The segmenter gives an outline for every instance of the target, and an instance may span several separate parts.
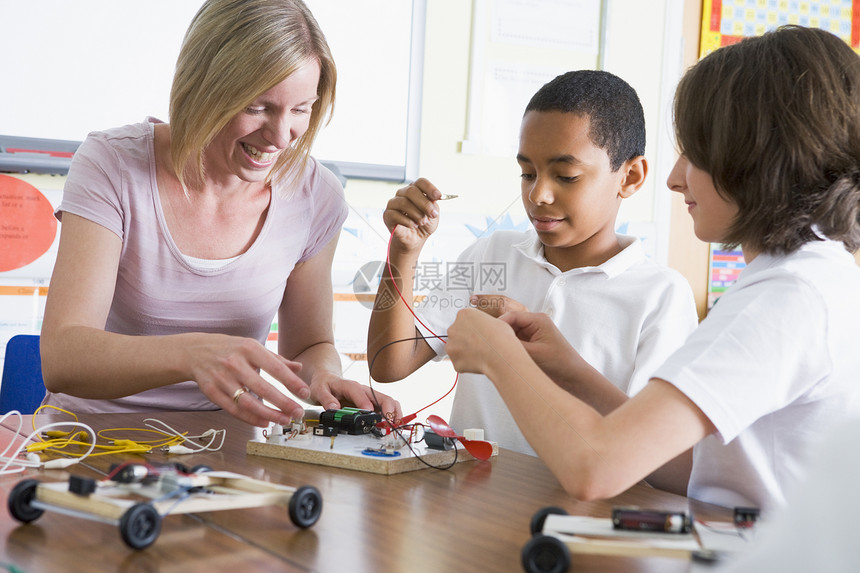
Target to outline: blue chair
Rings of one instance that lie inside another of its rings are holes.
[[[40,341],[39,335],[28,335],[20,334],[12,337],[7,343],[2,378],[0,385],[0,414],[4,414],[12,410],[17,410],[23,414],[33,414],[40,405],[46,393],[43,380],[39,345]]]

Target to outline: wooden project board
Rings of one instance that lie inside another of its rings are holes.
[[[366,448],[377,448],[381,445],[378,439],[369,435],[358,435],[338,434],[333,444],[330,437],[311,435],[289,440],[282,444],[252,440],[247,443],[246,452],[249,454],[379,474],[390,475],[428,468],[422,461],[416,458],[408,447],[400,448],[398,457],[379,457],[366,455],[361,452]],[[454,450],[441,450],[429,449],[423,442],[411,446],[420,457],[433,466],[447,466],[454,460]],[[457,451],[456,456],[457,462],[471,461],[476,459],[463,449],[462,444],[456,443]],[[498,446],[493,442],[493,456],[498,456]]]

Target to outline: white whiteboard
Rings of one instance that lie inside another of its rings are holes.
[[[81,141],[91,131],[142,121],[148,115],[167,121],[168,99],[176,59],[184,32],[203,0],[17,0],[0,1],[0,22],[4,23],[0,39],[0,53],[4,54],[3,86],[0,90],[0,135],[53,140]],[[312,152],[317,158],[337,165],[344,176],[400,180],[416,177],[423,51],[425,0],[306,0],[327,37],[338,67],[337,99],[333,121],[321,134]]]
[[[462,153],[512,157],[516,155],[522,115],[528,102],[539,88],[560,74],[575,69],[599,69],[602,49],[603,23],[602,12],[608,0],[474,0],[470,73],[468,129],[461,146]]]

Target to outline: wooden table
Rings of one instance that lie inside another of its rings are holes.
[[[276,506],[164,517],[160,536],[152,546],[138,551],[126,547],[114,526],[49,511],[33,523],[24,526],[11,518],[4,502],[0,520],[0,561],[14,564],[28,573],[50,571],[168,572],[256,571],[389,572],[521,571],[520,551],[530,537],[529,524],[536,510],[546,506],[560,506],[572,514],[609,518],[613,505],[634,505],[671,510],[689,510],[700,518],[730,520],[730,511],[639,485],[612,499],[599,502],[580,502],[567,495],[540,459],[502,449],[500,455],[488,462],[465,461],[448,470],[427,469],[389,476],[313,465],[245,454],[248,440],[262,438],[261,430],[245,425],[224,412],[163,413],[156,416],[139,414],[82,415],[79,419],[96,429],[144,427],[143,419],[155,416],[178,430],[198,434],[210,428],[227,430],[227,439],[221,451],[179,456],[156,453],[136,457],[155,463],[178,461],[190,467],[200,464],[290,486],[313,485],[321,491],[323,502],[322,516],[313,527],[302,530],[293,525],[283,507]],[[692,565],[686,560],[663,558],[628,558],[575,555],[571,572],[689,571]],[[112,464],[135,456],[95,456],[65,470],[30,470],[22,474],[0,476],[0,491],[5,499],[13,486],[24,477],[63,481],[72,473],[92,477],[104,477]],[[37,426],[59,419],[62,415],[36,415]],[[8,437],[12,430],[0,427],[0,436]]]

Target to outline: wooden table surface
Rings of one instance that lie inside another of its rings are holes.
[[[27,573],[51,571],[160,572],[265,571],[376,572],[430,571],[434,572],[521,571],[520,554],[530,537],[529,526],[535,511],[547,506],[560,506],[573,515],[609,517],[613,506],[632,505],[657,509],[692,511],[699,518],[731,520],[731,511],[639,485],[612,499],[598,502],[579,502],[566,493],[540,459],[502,449],[499,455],[488,462],[472,461],[459,463],[449,470],[427,469],[385,476],[246,454],[247,440],[262,439],[261,431],[220,412],[80,415],[80,420],[95,429],[144,427],[144,419],[152,416],[194,436],[210,428],[227,430],[227,438],[221,451],[178,456],[162,454],[94,456],[65,470],[29,470],[21,474],[0,476],[0,491],[5,499],[17,482],[29,476],[46,481],[65,481],[72,474],[103,478],[113,463],[129,459],[161,463],[176,461],[191,467],[200,464],[290,486],[312,485],[320,490],[324,506],[319,521],[304,531],[292,524],[284,507],[279,506],[166,516],[156,543],[143,550],[131,550],[122,541],[116,526],[48,511],[37,520],[24,526],[10,516],[4,502],[0,515],[0,562],[12,563]],[[572,572],[690,571],[691,562],[681,559],[573,555]],[[36,415],[37,426],[66,417],[58,414]],[[0,438],[6,443],[13,434],[8,422],[0,430]],[[26,430],[32,430],[27,416]]]

